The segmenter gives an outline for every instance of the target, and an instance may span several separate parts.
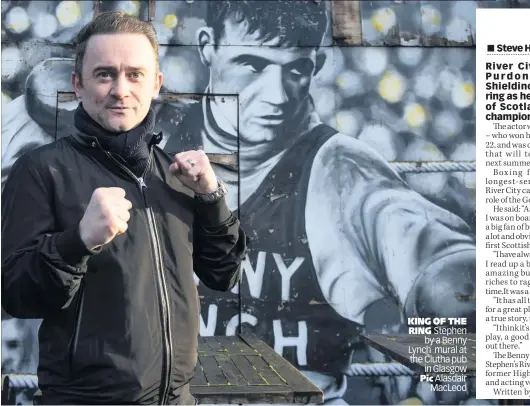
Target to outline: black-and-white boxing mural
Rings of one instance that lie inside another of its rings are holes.
[[[160,66],[164,75],[164,94],[194,94],[157,100],[157,129],[165,133],[161,146],[169,153],[194,147],[213,153],[238,154],[238,168],[219,166],[215,169],[231,190],[230,208],[237,211],[250,240],[241,283],[232,291],[219,294],[199,284],[201,303],[201,336],[232,335],[240,329],[254,332],[323,390],[327,404],[478,404],[471,382],[466,393],[435,393],[413,376],[395,376],[391,371],[380,376],[359,375],[352,363],[377,363],[383,370],[391,360],[363,344],[359,332],[405,332],[406,316],[471,316],[475,303],[458,299],[475,292],[475,172],[461,169],[475,160],[475,49],[466,42],[474,35],[475,1],[422,2],[360,2],[364,46],[338,46],[333,43],[329,1],[282,0],[258,1],[39,1],[2,1],[2,186],[15,160],[23,153],[67,134],[76,102],[71,96],[72,47],[68,46],[77,30],[97,12],[116,8],[154,22],[160,42]],[[2,359],[2,372],[36,373],[34,361],[30,370],[16,370],[23,360],[36,356],[35,337],[30,340],[23,338]],[[447,161],[432,172],[402,172],[408,161],[434,164]],[[413,34],[421,31],[422,35],[444,37],[451,46],[424,46]],[[19,324],[8,318],[2,320],[3,344],[15,342],[5,334]],[[401,43],[386,46],[385,38],[397,30],[403,33]]]

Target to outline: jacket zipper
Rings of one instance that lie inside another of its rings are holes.
[[[82,316],[83,307],[84,301],[84,295],[83,282],[82,280],[79,289],[79,297],[77,301],[75,312],[75,317],[74,321],[73,332],[69,343],[68,364],[70,375],[73,373],[73,366],[74,358],[77,348],[79,334]]]
[[[150,165],[152,154],[150,154],[148,164],[143,176],[139,178],[134,175],[131,171],[117,160],[108,152],[104,151],[107,156],[131,177],[136,181],[142,194],[146,208],[153,252],[155,260],[155,264],[158,287],[160,291],[160,306],[162,331],[165,353],[163,356],[164,361],[162,369],[159,404],[163,405],[167,404],[167,398],[170,387],[172,355],[171,316],[169,309],[169,302],[161,250],[159,241],[159,237],[154,214],[148,203],[145,191],[147,187],[144,180],[145,175]]]

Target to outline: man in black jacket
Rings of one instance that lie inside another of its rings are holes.
[[[226,291],[238,282],[241,261],[246,252],[245,234],[225,202],[226,188],[216,177],[206,155],[201,151],[186,151],[171,158],[156,146],[161,137],[153,136],[154,118],[150,103],[158,94],[163,80],[158,67],[158,43],[152,26],[122,13],[104,13],[80,31],[76,41],[76,64],[72,79],[80,104],[75,114],[75,132],[69,136],[25,154],[14,165],[4,188],[2,203],[2,307],[14,318],[43,318],[39,334],[40,355],[38,376],[44,404],[93,404],[98,403],[189,404],[194,402],[188,387],[196,366],[199,325],[199,302],[193,272],[211,289]]]

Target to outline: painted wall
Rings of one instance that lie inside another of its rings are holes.
[[[325,61],[316,75],[311,76],[312,66],[296,64],[282,71],[274,63],[289,57],[289,51],[257,44],[251,37],[232,36],[226,47],[201,55],[196,31],[205,25],[208,1],[157,1],[151,12],[161,45],[160,53],[165,93],[228,93],[234,95],[201,100],[157,101],[158,127],[167,135],[162,144],[169,153],[200,145],[208,152],[230,152],[238,149],[227,141],[239,116],[241,149],[239,175],[219,167],[216,171],[230,184],[232,209],[237,210],[250,239],[251,250],[244,263],[242,283],[234,291],[219,295],[198,284],[202,302],[201,335],[234,334],[239,324],[254,331],[325,390],[328,401],[337,404],[393,404],[419,397],[426,404],[457,402],[476,403],[472,386],[469,393],[445,393],[436,398],[427,387],[408,377],[347,377],[351,362],[390,362],[378,352],[368,349],[358,342],[359,330],[395,332],[405,328],[399,312],[417,274],[439,246],[463,239],[474,248],[475,174],[459,172],[403,174],[404,184],[388,169],[389,161],[473,161],[475,157],[475,51],[473,47],[476,2],[360,2],[364,47],[333,47],[331,27],[327,27],[317,61]],[[69,43],[81,26],[92,18],[95,5],[92,1],[2,1],[2,185],[14,161],[24,152],[67,134],[77,102],[57,97],[57,92],[71,92],[70,79],[73,51]],[[35,373],[37,321],[17,321],[2,315],[2,373]],[[293,9],[281,11],[284,23],[274,12],[278,4],[272,1],[261,6],[270,9],[268,24],[278,23],[299,45],[316,46],[311,37],[288,28],[295,22]],[[459,291],[463,276],[475,271],[464,267],[438,287],[431,284],[430,293],[454,298]],[[120,8],[145,20],[149,16],[148,1],[102,2],[99,10]],[[394,39],[411,37],[410,33],[443,37],[453,42],[451,47],[411,47],[415,42]],[[304,92],[300,82],[308,83],[312,103],[291,103],[290,97]],[[281,159],[274,158],[274,148],[281,148],[295,136],[299,138]],[[233,56],[252,55],[229,67],[225,59],[228,52]],[[326,133],[336,129],[337,148],[330,148]],[[256,172],[256,160],[270,154],[269,164]],[[507,2],[481,2],[483,6],[511,6],[523,4]],[[270,141],[263,146],[247,147],[248,140]],[[256,57],[272,57],[266,68]],[[208,136],[224,143],[222,148],[208,141]],[[276,113],[280,118],[263,118]]]

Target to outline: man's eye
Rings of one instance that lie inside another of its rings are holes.
[[[106,79],[111,78],[111,74],[108,72],[102,72],[98,73],[97,77],[102,79]]]
[[[259,72],[263,71],[266,67],[268,65],[264,64],[250,62],[246,62],[248,63],[244,63],[243,65],[253,72]]]
[[[303,63],[298,63],[293,66],[291,66],[290,73],[297,76],[306,76],[311,74],[313,67],[312,63],[307,63],[301,62]]]
[[[142,75],[142,73],[140,72],[133,72],[132,74],[131,72],[131,77],[135,79],[139,79]]]

